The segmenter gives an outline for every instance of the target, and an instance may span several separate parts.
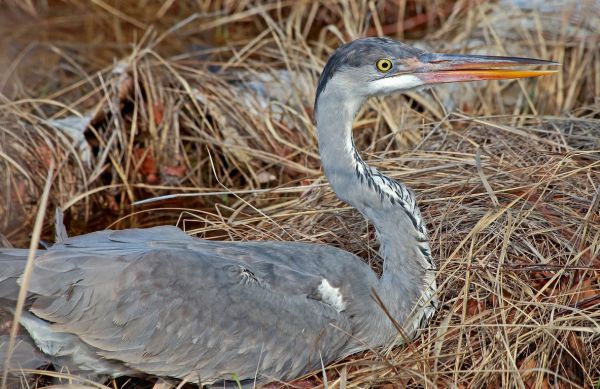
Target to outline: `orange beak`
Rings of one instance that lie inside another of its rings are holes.
[[[553,74],[558,70],[530,70],[508,69],[497,69],[501,68],[532,65],[546,65],[555,66],[560,64],[556,62],[527,58],[492,56],[471,55],[429,54],[418,56],[412,74],[419,78],[426,84],[431,84],[485,80],[494,80],[536,77]]]

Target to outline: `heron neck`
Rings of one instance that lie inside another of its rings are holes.
[[[357,112],[364,101],[360,99],[349,101],[330,90],[321,94],[317,103],[316,119],[320,153],[324,172],[338,198],[354,207],[374,224],[380,243],[380,253],[384,261],[383,273],[376,287],[377,292],[390,312],[402,324],[418,301],[428,304],[422,300],[424,292],[431,297],[435,291],[434,278],[435,266],[432,261],[424,225],[413,195],[404,185],[385,176],[365,163],[355,149],[352,134],[352,123]]]

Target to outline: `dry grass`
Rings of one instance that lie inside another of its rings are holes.
[[[419,339],[407,347],[355,356],[329,368],[329,388],[384,386],[484,388],[596,387],[600,385],[600,70],[600,4],[591,0],[530,11],[485,2],[413,1],[233,2],[225,1],[167,2],[162,6],[143,2],[115,8],[115,2],[97,0],[90,2],[9,2],[13,8],[0,16],[0,69],[0,182],[0,231],[15,245],[26,247],[51,159],[57,163],[48,209],[64,207],[70,233],[83,233],[107,227],[146,226],[177,222],[196,236],[213,239],[277,239],[329,243],[356,253],[378,268],[377,246],[372,229],[358,213],[338,202],[321,175],[311,108],[315,82],[329,52],[344,40],[383,33],[439,51],[526,55],[562,62],[561,74],[543,79],[442,86],[430,91],[371,101],[356,121],[355,139],[366,160],[415,189],[428,224],[434,256],[438,260],[441,309]],[[55,120],[71,116],[90,117],[80,125],[80,143],[76,145]],[[132,202],[153,196],[183,192],[205,192],[203,196],[177,198],[133,208]],[[44,237],[50,239],[52,220],[49,213]],[[121,380],[117,387],[132,387]]]

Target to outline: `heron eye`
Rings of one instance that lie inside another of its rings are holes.
[[[391,60],[387,59],[380,59],[376,62],[376,66],[379,71],[383,73],[387,73],[388,72],[392,69],[393,65]]]

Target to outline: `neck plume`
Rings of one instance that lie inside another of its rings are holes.
[[[409,336],[413,336],[418,328],[425,324],[435,311],[435,265],[431,256],[427,236],[427,232],[413,193],[403,184],[389,178],[364,162],[355,148],[352,136],[352,125],[355,115],[366,99],[347,100],[348,94],[338,93],[332,79],[324,91],[318,95],[316,105],[316,118],[320,153],[324,172],[338,198],[354,207],[366,217],[375,227],[380,244],[380,254],[384,261],[383,273],[375,289],[388,311],[397,322],[402,325]],[[389,324],[390,320],[382,317]]]

